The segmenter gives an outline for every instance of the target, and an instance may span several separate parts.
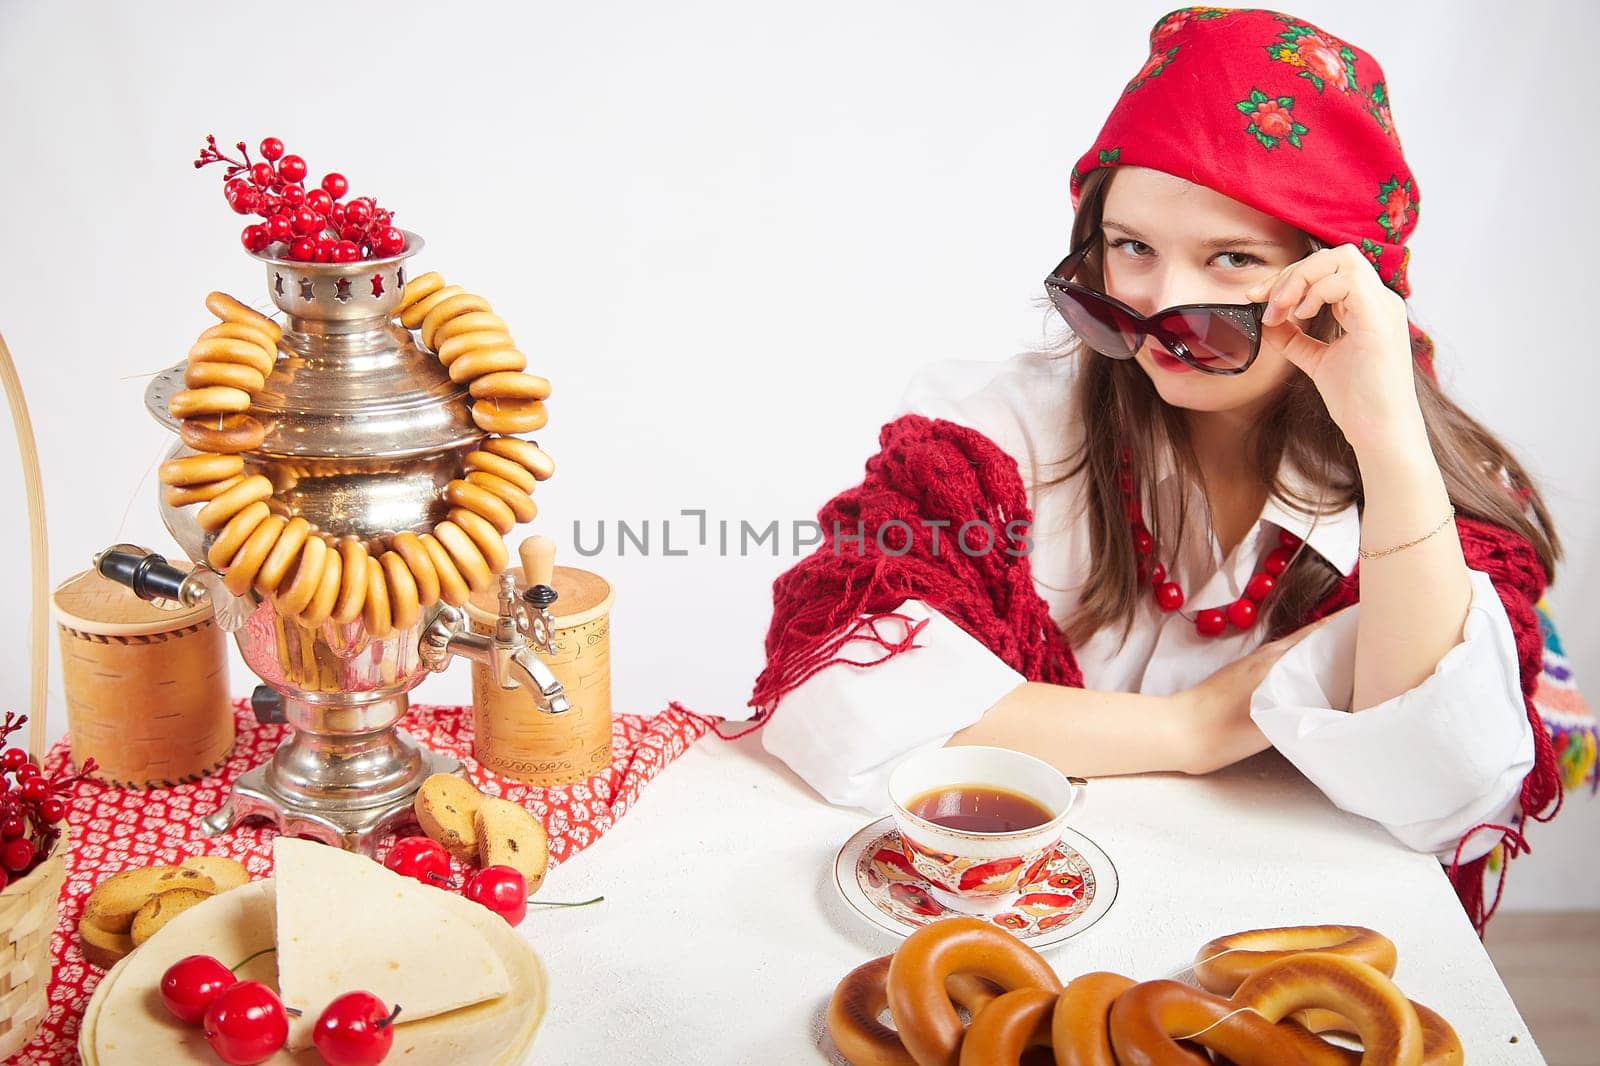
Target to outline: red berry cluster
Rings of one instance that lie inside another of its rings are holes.
[[[30,761],[27,751],[19,747],[9,747],[0,752],[0,890],[31,872],[52,850],[60,833],[59,825],[66,817],[66,801],[62,798],[69,786],[96,768],[94,761],[89,758],[79,774],[47,779],[38,765]],[[8,712],[0,726],[0,744],[27,721],[27,716]]]
[[[288,1040],[288,1011],[271,987],[256,981],[240,981],[234,971],[257,956],[251,956],[231,969],[215,957],[196,954],[181,959],[164,972],[159,993],[170,1014],[187,1024],[201,1024],[206,1040],[220,1059],[231,1066],[251,1066],[273,1056]],[[332,1001],[322,1012],[313,1031],[313,1043],[323,1061],[331,1066],[375,1066],[386,1057],[393,1043],[393,1027],[402,1008],[396,1006],[391,1012],[378,996],[365,991],[348,993]]]
[[[379,207],[371,196],[344,200],[350,185],[342,174],[331,172],[322,177],[320,185],[308,190],[303,183],[309,171],[303,157],[285,153],[283,141],[269,136],[258,145],[263,161],[251,163],[246,142],[236,142],[241,159],[228,158],[217,147],[215,137],[209,135],[194,164],[197,169],[213,163],[226,163],[223,191],[230,206],[238,215],[257,215],[265,221],[245,227],[240,238],[247,250],[303,262],[353,262],[396,255],[406,248],[404,233],[393,225],[393,212]]]

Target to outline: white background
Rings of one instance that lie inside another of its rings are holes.
[[[429,242],[413,271],[434,268],[494,301],[538,371],[555,381],[551,426],[537,436],[559,463],[532,529],[556,538],[564,562],[598,570],[618,587],[612,642],[616,709],[649,713],[675,699],[698,711],[740,715],[761,660],[772,579],[800,555],[789,529],[858,477],[909,375],[935,358],[1002,359],[1041,340],[1040,279],[1063,253],[1071,221],[1067,173],[1146,54],[1149,26],[1175,4],[738,3],[150,5],[0,2],[0,325],[20,365],[43,457],[53,585],[117,539],[173,548],[157,517],[154,468],[172,438],[142,411],[146,376],[178,360],[208,319],[200,300],[213,287],[265,302],[261,271],[241,250],[218,172],[189,167],[207,132],[225,144],[277,134],[319,174],[337,168]],[[1294,12],[1379,55],[1425,210],[1412,252],[1413,310],[1438,343],[1441,378],[1456,397],[1506,439],[1541,478],[1570,556],[1552,595],[1572,659],[1600,697],[1599,591],[1592,333],[1595,151],[1590,73],[1580,46],[1600,29],[1592,4],[1296,3]],[[1531,835],[1536,854],[1514,864],[1508,899],[1519,907],[1600,906],[1595,805],[1585,799]],[[11,562],[16,608],[0,619],[0,707],[27,705],[26,532],[16,462],[0,462],[0,547]],[[650,555],[617,556],[617,521],[651,525]],[[419,690],[423,701],[467,701],[465,666]],[[738,528],[778,520],[783,543],[738,554]],[[572,550],[575,521],[590,546],[605,523],[606,552],[583,561]],[[51,736],[65,730],[57,667],[52,662]],[[704,548],[683,508],[705,508],[712,534]],[[236,661],[233,685],[243,695],[254,681]],[[665,524],[684,557],[661,552]],[[730,554],[717,549],[719,522],[730,527]]]

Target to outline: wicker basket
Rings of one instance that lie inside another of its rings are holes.
[[[59,896],[64,883],[68,833],[64,826],[50,854],[30,873],[0,891],[0,1060],[13,1055],[31,1039],[48,1008],[48,987],[52,975],[50,943],[59,918]],[[30,534],[32,626],[31,641],[31,693],[27,750],[41,762],[45,754],[46,678],[48,639],[47,562],[42,488],[33,430],[17,373],[4,339],[0,336],[0,381],[6,393],[22,464]]]
[[[49,856],[23,878],[10,884],[0,895],[0,1061],[16,1053],[29,1041],[49,1008],[47,993],[52,972],[50,947],[58,916],[58,899],[66,877],[65,861],[68,835],[64,828]]]

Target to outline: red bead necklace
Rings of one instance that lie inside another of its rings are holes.
[[[1261,569],[1253,575],[1247,584],[1243,596],[1221,608],[1201,610],[1192,618],[1200,636],[1213,637],[1221,635],[1231,626],[1238,631],[1249,629],[1259,618],[1258,605],[1266,599],[1290,564],[1302,542],[1300,538],[1284,529],[1279,531],[1279,545],[1266,556]],[[1131,468],[1131,454],[1124,451],[1118,481],[1131,527],[1134,546],[1139,559],[1138,575],[1141,581],[1148,580],[1153,588],[1153,598],[1160,609],[1168,613],[1178,611],[1185,602],[1184,592],[1176,582],[1169,580],[1166,568],[1156,557],[1156,545],[1153,535],[1143,523],[1141,507],[1134,493],[1135,485]]]

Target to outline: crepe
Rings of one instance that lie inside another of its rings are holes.
[[[102,1000],[97,1011],[93,999],[85,1014],[85,1027],[94,1026],[94,1059],[84,1056],[86,1063],[216,1063],[216,1058],[205,1039],[200,1025],[186,1025],[169,1014],[159,995],[160,982],[168,966],[191,954],[209,954],[231,966],[274,943],[274,895],[271,881],[256,881],[205,901],[175,918],[109,972],[95,996]],[[256,980],[276,988],[275,956],[270,951],[236,971],[242,980]],[[320,1059],[313,1049],[300,1057],[276,1056],[271,1061],[317,1063]]]
[[[80,1061],[86,1066],[94,1066],[98,1061],[95,1050],[95,1036],[98,1018],[111,987],[126,965],[129,956],[125,956],[114,965],[100,981],[86,1006],[78,1031],[77,1050]]]
[[[310,1047],[317,1017],[331,1001],[352,990],[370,991],[391,1006],[401,1004],[403,1018],[414,1021],[504,996],[512,987],[503,964],[473,922],[470,907],[484,908],[437,887],[395,873],[364,856],[308,840],[281,836],[274,841],[274,877],[277,887],[277,966],[280,996],[286,1008],[298,1008],[303,1014],[290,1017],[288,1046],[292,1051]]]
[[[217,1066],[199,1026],[184,1025],[167,1012],[159,996],[160,977],[171,964],[192,953],[211,954],[231,964],[275,943],[276,884],[267,879],[221,894],[181,914],[105,976],[86,1009],[79,1044],[84,1066],[146,1066]],[[453,1066],[510,1066],[522,1059],[542,1019],[547,997],[543,967],[529,945],[500,917],[472,901],[439,890],[441,909],[470,927],[488,945],[509,980],[510,993],[475,1005],[409,1023],[403,1011],[388,1061],[420,1064],[449,1062]],[[241,977],[277,987],[275,954],[269,952],[240,970]],[[311,1048],[295,1052],[284,1049],[266,1061],[275,1066],[320,1066],[320,1056]]]

